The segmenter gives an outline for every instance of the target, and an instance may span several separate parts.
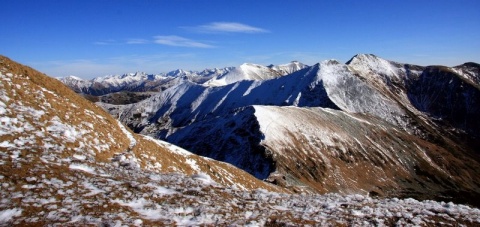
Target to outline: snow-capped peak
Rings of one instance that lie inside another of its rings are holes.
[[[283,75],[287,75],[305,68],[308,67],[308,66],[298,61],[293,61],[291,62],[286,64],[276,65],[272,65],[268,67],[282,74]]]
[[[206,69],[198,73],[200,75],[204,77],[214,76],[218,76],[226,73],[234,69],[236,67],[227,67],[225,68],[220,68]]]
[[[383,59],[372,54],[356,54],[353,58],[349,60],[346,64],[352,68],[357,71],[372,71],[381,75],[387,75],[397,77],[400,69],[395,65],[400,65],[397,63]]]
[[[167,73],[166,76],[173,77],[178,77],[191,75],[192,73],[191,71],[187,71],[180,69],[176,69],[178,70],[174,70]]]
[[[57,79],[61,80],[70,80],[83,81],[84,79],[78,77],[73,75],[71,75],[66,77],[60,78]]]
[[[275,66],[266,66],[250,63],[245,63],[237,67],[232,69],[226,73],[215,77],[205,83],[205,85],[212,86],[222,86],[244,80],[256,80],[256,81],[272,79],[287,75],[299,70],[306,68],[307,66],[297,61],[292,62],[287,64]]]

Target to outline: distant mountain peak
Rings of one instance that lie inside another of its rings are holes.
[[[283,75],[287,75],[303,69],[308,67],[308,66],[298,61],[294,60],[289,63],[285,64],[277,65],[272,65],[268,67],[278,72]]]
[[[351,67],[351,68],[360,72],[373,71],[380,74],[384,76],[394,78],[392,77],[398,78],[399,73],[401,75],[404,70],[403,64],[381,58],[373,54],[357,54],[346,63],[347,66]]]
[[[335,65],[342,64],[342,63],[335,59],[329,59],[331,60],[326,60],[322,62],[321,63],[321,64],[330,65]]]
[[[253,63],[247,63],[249,62],[245,63],[244,63],[239,66],[239,68],[250,67],[254,67],[261,68],[265,67],[265,66]]]
[[[252,80],[256,81],[272,79],[287,75],[302,69],[306,68],[307,66],[301,63],[298,62],[294,63],[290,63],[282,65],[273,65],[265,66],[257,64],[251,63],[244,63],[237,67],[232,69],[224,74],[216,76],[210,80],[205,83],[205,85],[212,86],[222,86],[245,80]]]
[[[64,78],[68,79],[81,81],[85,79],[82,79],[82,78],[72,75],[65,77]],[[60,77],[59,79],[61,79]]]
[[[351,59],[346,62],[347,65],[362,63],[362,62],[364,63],[373,61],[377,61],[382,58],[380,58],[377,56],[373,54],[355,54]]]

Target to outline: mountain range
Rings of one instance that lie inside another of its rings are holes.
[[[466,63],[457,67],[434,66],[423,66],[394,62],[369,54],[358,54],[344,64],[334,60],[329,60],[310,66],[297,62],[276,66],[264,66],[247,63],[240,66],[197,72],[178,71],[162,77],[143,76],[134,83],[111,82],[140,77],[136,74],[113,77],[97,78],[80,84],[92,84],[92,80],[106,87],[121,84],[115,91],[158,91],[140,102],[118,105],[101,102],[97,103],[136,132],[167,141],[200,155],[230,163],[261,179],[295,191],[349,193],[369,193],[373,195],[411,197],[422,199],[449,199],[459,202],[472,202],[471,197],[479,198],[480,192],[479,166],[480,106],[480,66],[475,63]],[[89,92],[92,86],[76,87],[67,78],[62,81],[77,91]],[[162,89],[147,87],[146,84],[162,85]],[[107,89],[98,93],[103,94],[109,93]]]

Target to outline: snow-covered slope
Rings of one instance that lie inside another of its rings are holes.
[[[172,87],[139,103],[122,106],[117,106],[98,103],[138,132],[164,138],[176,129],[197,121],[227,113],[236,108],[257,104],[270,105],[320,106],[337,108],[333,102],[329,99],[322,81],[318,76],[319,64],[314,67],[303,69],[293,74],[269,80],[245,80],[224,86],[214,87],[208,87],[189,82],[183,83]]]
[[[208,87],[189,82],[182,83],[171,87],[161,93],[139,103],[125,106],[114,106],[101,104],[112,113],[134,128],[147,134],[152,131],[159,132],[163,135],[168,135],[164,131],[171,131],[195,121],[226,113],[236,108],[252,105],[273,105],[282,106],[286,105],[318,107],[327,107],[352,112],[366,113],[371,114],[408,130],[407,125],[412,121],[403,108],[396,101],[386,97],[372,85],[364,81],[353,72],[347,66],[336,61],[325,61],[294,73],[276,78],[261,80],[244,80],[224,86]]]
[[[209,86],[222,86],[234,83],[239,81],[250,80],[259,81],[277,78],[281,76],[293,73],[306,67],[306,66],[298,62],[294,62],[284,65],[267,67],[255,64],[247,63],[243,64],[229,72],[225,74],[217,76],[206,82],[205,84]]]

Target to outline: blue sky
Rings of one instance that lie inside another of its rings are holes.
[[[146,0],[142,1],[124,0],[2,0],[0,11],[2,19],[0,31],[0,54],[56,77],[74,75],[85,78],[139,71],[150,73],[168,72],[175,69],[198,70],[216,67],[237,66],[245,62],[264,64],[283,64],[295,60],[311,65],[327,59],[336,59],[344,63],[357,53],[372,53],[389,60],[424,65],[439,64],[453,66],[469,61],[480,62],[480,1],[448,1],[444,0],[428,1],[393,0],[389,1],[350,1],[284,0],[271,1],[231,0],[189,0],[161,1]]]

